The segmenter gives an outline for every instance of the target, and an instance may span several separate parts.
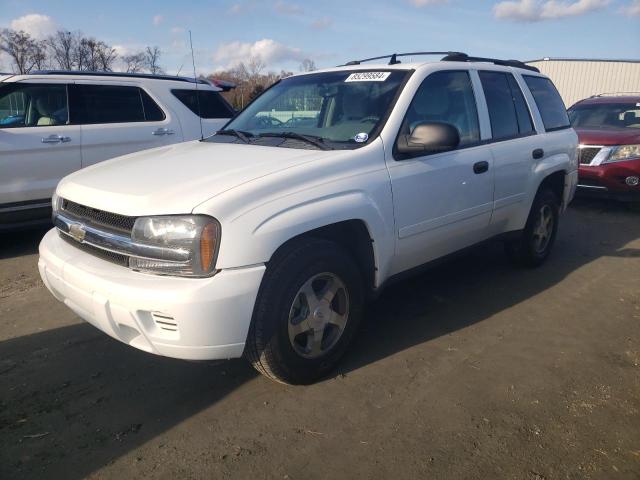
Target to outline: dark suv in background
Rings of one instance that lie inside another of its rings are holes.
[[[600,195],[617,200],[640,201],[640,93],[632,95],[626,94],[603,94],[579,101],[569,109],[569,118],[579,137],[579,192]]]

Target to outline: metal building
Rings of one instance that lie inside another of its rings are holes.
[[[563,59],[546,58],[538,60],[530,61],[525,63],[536,67],[553,81],[560,93],[567,107],[582,99],[598,94],[603,93],[640,92],[640,60],[575,59]]]

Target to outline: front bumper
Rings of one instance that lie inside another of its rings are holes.
[[[640,185],[629,185],[626,180],[630,177],[640,177],[640,160],[630,160],[630,161],[610,163],[593,166],[580,166],[579,173],[578,191],[582,194],[590,195],[622,200],[640,200]]]
[[[219,271],[214,277],[196,279],[142,274],[98,258],[78,249],[61,238],[55,228],[45,235],[40,245],[39,271],[45,284],[52,294],[85,320],[114,338],[141,350],[169,357],[194,360],[206,360],[236,358],[242,355],[258,290],[265,270],[265,265]]]

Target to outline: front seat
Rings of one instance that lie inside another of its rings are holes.
[[[56,108],[55,104],[50,100],[49,96],[43,96],[36,99],[36,109],[39,115],[39,117],[36,123],[37,126],[45,126],[56,125],[58,124],[57,120],[54,115]]]

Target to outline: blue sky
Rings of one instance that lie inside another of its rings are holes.
[[[121,53],[131,52],[148,45],[158,45],[163,51],[162,64],[168,72],[175,73],[183,64],[182,73],[191,73],[187,31],[192,30],[198,73],[205,73],[229,66],[252,55],[261,57],[269,69],[297,70],[302,58],[312,58],[319,67],[335,65],[353,59],[399,51],[432,50],[457,50],[476,55],[529,60],[544,57],[640,58],[640,0],[349,0],[288,0],[190,1],[146,0],[74,1],[0,0],[0,27],[20,28],[40,37],[57,28],[81,31],[116,46]],[[0,68],[9,66],[6,58],[0,58]]]

